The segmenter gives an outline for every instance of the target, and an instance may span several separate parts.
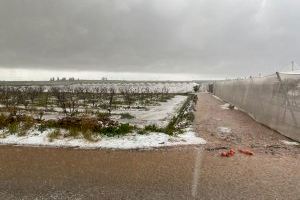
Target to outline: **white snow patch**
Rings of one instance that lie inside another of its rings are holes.
[[[188,97],[180,95],[176,95],[175,97],[171,99],[166,102],[162,102],[159,106],[152,106],[147,108],[150,110],[142,111],[133,111],[128,113],[132,114],[135,118],[131,120],[130,119],[130,123],[140,126],[154,124],[160,127],[166,126],[170,120],[175,114],[176,116],[177,110],[181,107]]]
[[[296,70],[292,71],[280,72],[282,74],[296,74],[296,75],[300,74],[300,70]]]
[[[230,104],[228,103],[226,103],[220,106],[220,107],[225,110],[229,109]]]
[[[4,138],[0,138],[0,144],[11,144],[15,145],[36,146],[62,147],[75,147],[85,149],[97,148],[120,149],[132,149],[161,147],[181,145],[193,145],[206,144],[205,140],[201,138],[196,136],[195,132],[186,132],[177,136],[170,136],[166,134],[162,133],[151,133],[143,135],[133,133],[133,134],[120,137],[102,137],[96,142],[91,142],[84,139],[64,138],[58,139],[54,139],[51,143],[47,136],[47,135],[53,130],[49,129],[41,133],[37,131],[32,131],[29,135],[21,137],[14,135],[10,135]]]
[[[218,132],[223,133],[231,133],[232,129],[227,127],[218,127],[217,130]]]
[[[300,143],[293,141],[281,140],[281,142],[287,145],[294,145],[295,146],[300,145]]]
[[[224,101],[222,99],[217,96],[213,95],[212,95],[214,98],[220,101]]]

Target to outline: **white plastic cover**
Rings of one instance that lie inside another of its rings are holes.
[[[234,105],[247,113],[257,121],[277,131],[286,136],[298,141],[300,141],[300,74],[292,73],[276,73],[276,74],[264,77],[235,80],[218,81],[214,83],[214,94],[229,103]]]

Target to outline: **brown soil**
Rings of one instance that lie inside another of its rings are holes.
[[[300,152],[299,146],[284,145],[281,140],[293,141],[288,138],[269,128],[257,122],[243,112],[233,109],[222,109],[221,107],[225,102],[218,100],[211,95],[206,93],[201,93],[198,97],[197,111],[195,113],[195,128],[198,133],[209,142],[206,146],[206,150],[210,151],[217,150],[219,153],[223,148],[248,149],[256,153],[279,155],[290,155],[295,157],[299,156]],[[224,127],[232,129],[230,133],[222,133],[218,130],[220,127]]]
[[[284,145],[281,140],[292,141],[271,129],[258,123],[246,114],[240,111],[232,109],[223,109],[219,106],[225,103],[208,94],[199,94],[195,122],[195,128],[200,136],[206,139],[209,143],[205,145],[205,153],[203,153],[199,185],[197,196],[198,199],[286,199],[300,200],[300,146],[294,146]],[[220,154],[230,148],[234,149],[237,152],[231,157],[221,157]],[[232,129],[231,133],[225,135],[218,133],[218,127],[227,127]],[[237,149],[245,149],[255,153],[253,156],[242,154],[237,151]]]

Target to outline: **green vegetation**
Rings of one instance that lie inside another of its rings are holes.
[[[27,131],[34,126],[35,122],[35,121],[32,117],[28,116],[24,116],[21,123],[20,124],[20,131],[18,133],[19,136],[23,136],[26,135]]]
[[[67,134],[63,136],[66,137],[74,137],[75,138],[79,136],[80,134],[80,129],[76,127],[70,127]]]
[[[54,130],[47,135],[49,139],[50,143],[51,142],[55,139],[57,139],[60,135],[61,137],[61,133],[60,129],[56,129]]]
[[[17,122],[13,122],[9,124],[8,127],[8,131],[10,134],[14,134],[18,133],[19,129],[19,123]]]
[[[111,137],[125,135],[131,132],[135,129],[135,127],[128,124],[121,124],[121,125],[114,127],[108,127],[101,129],[99,133],[103,135],[105,135]]]
[[[81,135],[86,139],[90,141],[94,141],[97,135],[105,135],[110,137],[122,135],[126,135],[136,129],[134,126],[127,124],[119,124],[109,119],[101,118],[108,121],[99,121],[100,118],[84,117],[80,118],[72,117],[67,117],[56,121],[52,120],[45,121],[39,126],[39,130],[42,131],[46,130],[48,128],[54,128],[59,129],[61,128],[66,129],[66,134],[64,134],[64,137],[78,137]]]

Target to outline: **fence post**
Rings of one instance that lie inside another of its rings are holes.
[[[285,99],[287,103],[287,105],[289,109],[294,122],[296,126],[298,126],[297,123],[297,121],[292,108],[289,100],[288,96],[287,92],[288,93],[287,89],[285,88],[281,78],[279,72],[276,72],[277,77],[280,83],[280,85],[283,89],[284,91],[283,93],[285,97]]]

